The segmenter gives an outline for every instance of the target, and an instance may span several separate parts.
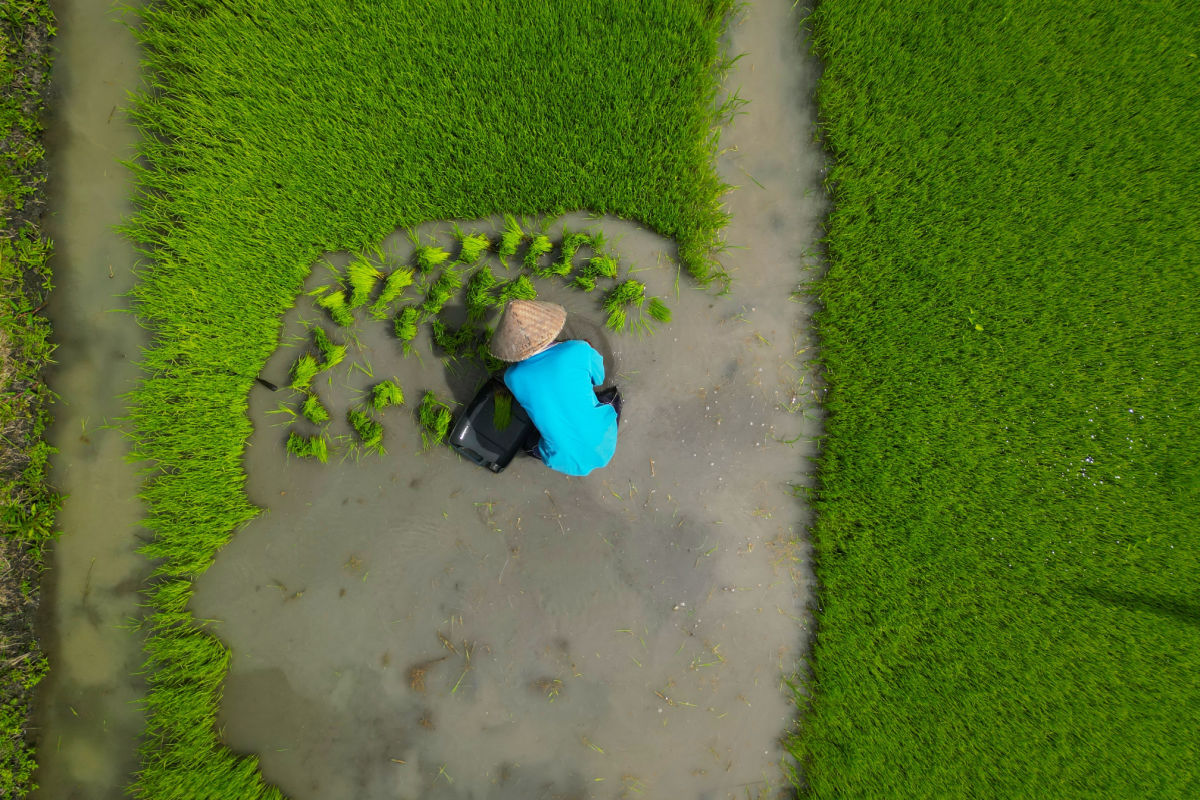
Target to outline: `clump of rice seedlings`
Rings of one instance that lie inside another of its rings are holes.
[[[516,219],[511,215],[506,214],[504,228],[501,235],[497,253],[507,268],[506,258],[514,255],[526,236]]]
[[[404,306],[396,317],[394,327],[396,337],[403,343],[403,349],[406,354],[412,351],[412,341],[416,338],[421,317],[421,312],[416,306]]]
[[[374,290],[379,280],[383,277],[383,273],[364,256],[360,255],[347,266],[345,280],[350,292],[347,305],[351,310],[366,304],[370,295]]]
[[[498,304],[498,299],[492,291],[499,281],[486,263],[476,271],[468,282],[465,299],[468,321],[481,321],[488,309]]]
[[[445,303],[453,297],[462,286],[462,273],[452,267],[443,270],[438,277],[428,288],[425,299],[421,306],[423,312],[430,315],[435,315],[440,312]]]
[[[434,319],[431,324],[432,339],[436,347],[444,351],[449,358],[457,358],[474,351],[479,341],[479,332],[469,325],[464,325],[457,329],[451,329],[440,319]]]
[[[366,413],[357,409],[348,410],[347,418],[363,447],[368,450],[383,454],[382,442],[383,438],[383,428],[381,424]]]
[[[370,406],[375,411],[380,412],[389,407],[404,404],[404,396],[401,387],[395,382],[391,380],[385,380],[372,387]]]
[[[314,344],[321,356],[321,369],[326,370],[335,366],[343,361],[347,352],[347,346],[334,343],[321,326],[314,326],[312,330]]]
[[[605,295],[602,305],[608,315],[606,326],[613,330],[619,330],[624,329],[627,323],[627,308],[631,306],[641,306],[645,296],[645,285],[639,281],[632,279],[628,279],[612,289]]]
[[[658,297],[654,297],[650,299],[647,308],[647,312],[649,316],[658,322],[663,323],[669,323],[672,317],[670,308]]]
[[[330,420],[329,413],[315,393],[309,392],[306,396],[301,408],[301,414],[312,423],[316,425],[321,425]]]
[[[347,304],[345,292],[341,290],[336,290],[323,295],[316,299],[316,304],[327,311],[335,324],[341,327],[352,327],[354,323],[354,318]]]
[[[483,234],[476,233],[463,235],[460,231],[458,235],[460,246],[458,261],[465,264],[474,264],[490,247],[491,243],[488,237]]]
[[[490,342],[493,332],[492,328],[486,328],[480,332],[476,348],[475,357],[490,374],[495,374],[501,372],[506,368],[507,364],[491,354],[489,347]]]
[[[500,292],[500,300],[506,303],[512,300],[535,300],[538,292],[526,275],[520,275],[515,279],[505,284]]]
[[[290,372],[291,378],[290,388],[300,391],[307,390],[315,376],[321,371],[321,367],[311,354],[306,353],[301,355],[293,365]]]
[[[424,447],[426,451],[446,440],[452,419],[452,415],[449,405],[439,400],[433,392],[425,391],[418,412],[418,419]]]
[[[448,260],[450,256],[449,252],[437,245],[417,246],[414,251],[414,256],[418,270],[424,274],[428,274],[436,268]]]
[[[548,277],[552,274],[550,268],[541,266],[541,258],[551,252],[553,245],[552,240],[544,234],[537,234],[532,239],[524,257],[524,266],[530,272],[539,277]]]
[[[596,288],[598,280],[605,278],[615,278],[618,271],[618,262],[608,255],[598,255],[592,257],[584,268],[580,271],[572,282],[574,286],[586,292],[590,292]],[[593,248],[597,239],[593,238]]]
[[[492,421],[494,426],[497,431],[504,431],[511,424],[512,414],[512,395],[506,391],[498,391],[494,396],[493,417]]]
[[[570,233],[564,230],[564,234],[561,245],[560,259],[551,266],[550,273],[566,278],[573,268],[573,260],[579,248],[592,245],[592,235],[585,233]]]
[[[413,271],[408,268],[397,268],[388,274],[385,280],[383,288],[375,302],[370,309],[372,315],[381,319],[387,315],[387,307],[397,299],[409,285],[413,284]]]
[[[326,463],[328,458],[328,443],[324,435],[302,436],[293,431],[289,435],[286,445],[286,452],[301,458],[315,458],[321,463]]]

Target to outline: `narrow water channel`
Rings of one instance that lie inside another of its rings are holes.
[[[110,5],[98,0],[61,0],[51,3],[59,24],[46,141],[49,163],[47,233],[56,245],[52,264],[56,286],[47,309],[58,347],[47,381],[59,396],[49,440],[60,451],[52,460],[51,480],[67,497],[58,519],[60,532],[44,582],[41,634],[52,669],[40,687],[36,710],[38,742],[37,798],[120,799],[136,766],[136,749],[144,721],[136,702],[142,695],[140,638],[130,625],[139,615],[139,588],[148,564],[136,551],[140,537],[137,466],[126,463],[127,439],[112,425],[127,412],[120,396],[133,388],[138,374],[134,364],[147,341],[122,296],[132,286],[133,247],[112,229],[131,211],[130,172],[117,161],[132,158],[137,135],[120,110],[139,83],[138,47]]]

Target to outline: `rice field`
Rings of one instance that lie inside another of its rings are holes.
[[[444,3],[435,11],[399,0],[346,7],[314,2],[260,2],[253,11],[167,0],[138,11],[150,83],[132,112],[144,136],[136,171],[140,211],[125,230],[147,255],[134,296],[139,318],[155,335],[131,415],[137,457],[156,467],[143,493],[154,538],[143,551],[158,564],[149,598],[156,612],[147,622],[148,730],[134,796],[278,797],[257,773],[255,759],[237,757],[223,747],[213,726],[229,655],[186,611],[192,583],[238,526],[258,513],[244,498],[241,453],[249,432],[247,391],[278,341],[281,313],[294,303],[308,268],[325,251],[365,252],[391,230],[429,220],[593,210],[637,219],[678,242],[679,263],[701,283],[724,278],[717,263],[723,186],[713,167],[719,121],[731,111],[715,104],[724,57],[717,42],[730,2],[593,2],[516,6],[475,1]],[[383,278],[366,261],[318,301],[336,325],[350,325],[357,307],[386,316],[407,278]],[[413,272],[434,276],[418,308],[396,314],[393,325],[400,340],[411,342],[420,321],[464,287],[465,271],[448,267],[448,250],[425,242]],[[346,412],[365,449],[385,446],[370,409]],[[438,397],[421,400],[428,443],[443,438],[448,420]],[[311,352],[288,377],[294,389],[304,391],[322,365]],[[321,458],[324,442],[298,437],[287,444],[293,456]],[[506,297],[522,296],[534,288],[523,275],[500,289]],[[461,240],[463,262],[479,244]],[[309,404],[305,415],[331,412]]]
[[[1200,229],[1197,79],[1200,12],[1183,2],[936,4],[901,8],[834,1],[819,4],[810,23],[825,70],[818,94],[823,134],[835,162],[827,178],[835,206],[828,224],[828,274],[815,288],[829,416],[815,500],[820,602],[811,682],[797,697],[808,713],[792,746],[810,797],[1196,797],[1200,789],[1196,731],[1200,729],[1200,460],[1200,309]]]

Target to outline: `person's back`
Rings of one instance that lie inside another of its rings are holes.
[[[576,340],[558,343],[510,366],[504,376],[505,383],[528,414],[542,437],[537,447],[538,453],[547,466],[567,474],[581,476],[608,464],[612,458],[617,444],[617,414],[613,406],[598,402],[593,387],[604,381],[603,359],[587,342]]]

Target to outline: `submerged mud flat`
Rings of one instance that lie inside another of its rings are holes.
[[[673,305],[675,320],[652,335],[608,335],[610,375],[626,397],[617,454],[611,465],[585,478],[563,477],[524,457],[496,476],[440,447],[424,454],[411,408],[426,388],[467,402],[484,375],[481,369],[443,364],[422,334],[415,355],[404,357],[389,324],[360,315],[348,360],[317,380],[317,392],[334,416],[333,432],[349,435],[344,409],[379,379],[395,377],[409,403],[382,413],[387,454],[334,457],[325,465],[284,454],[287,392],[255,388],[250,409],[257,426],[246,453],[250,498],[268,511],[237,535],[198,584],[193,608],[234,651],[221,721],[230,746],[260,754],[265,775],[294,797],[534,796],[542,787],[567,797],[642,791],[687,796],[780,784],[779,741],[795,714],[782,681],[796,669],[807,582],[801,547],[802,510],[790,487],[798,466],[797,438],[812,434],[795,408],[803,366],[795,360],[799,307],[787,296],[795,283],[781,270],[778,283],[750,306],[742,291],[726,297],[674,286],[667,242],[631,224],[605,218],[591,223],[603,230],[623,264]],[[596,298],[542,281],[541,297],[566,304],[575,326],[593,329],[603,320]],[[324,323],[304,296],[285,321],[284,343],[304,340],[306,324]],[[284,346],[269,363],[263,377],[282,385],[299,348]],[[382,248],[403,262],[409,243],[396,234]],[[577,230],[588,222],[579,216],[551,223]],[[328,273],[315,268],[306,289],[329,281]]]
[[[440,448],[424,454],[411,409],[426,388],[467,401],[483,373],[447,370],[420,337],[417,356],[404,358],[386,323],[359,321],[360,350],[317,388],[338,422],[348,402],[378,379],[397,377],[410,402],[382,414],[387,455],[318,463],[284,458],[288,414],[273,414],[286,393],[255,388],[250,404],[256,430],[247,450],[250,497],[268,511],[241,531],[198,584],[193,610],[234,650],[220,721],[230,747],[259,755],[264,775],[293,797],[473,797],[772,796],[783,789],[781,736],[792,728],[796,712],[783,681],[797,669],[807,640],[806,600],[812,584],[802,537],[807,513],[789,485],[806,472],[819,425],[807,359],[809,309],[792,298],[824,207],[819,190],[820,153],[810,142],[805,92],[813,77],[803,71],[795,16],[781,4],[753,8],[731,30],[733,51],[749,51],[729,79],[751,103],[729,131],[721,170],[731,183],[755,182],[730,196],[729,265],[735,290],[724,297],[676,283],[669,243],[627,222],[597,220],[623,263],[674,309],[674,321],[651,336],[611,335],[609,361],[626,399],[617,454],[611,465],[583,479],[562,477],[523,457],[495,476]],[[562,302],[583,326],[603,323],[595,298],[538,284],[543,297]],[[306,335],[300,320],[320,318],[303,297],[285,321],[284,343]],[[281,384],[299,349],[282,346],[263,376]],[[410,246],[398,232],[382,247],[401,260]],[[370,364],[371,378],[349,364],[354,358]],[[575,231],[589,222],[577,215],[565,220]],[[309,288],[329,279],[315,271]]]

